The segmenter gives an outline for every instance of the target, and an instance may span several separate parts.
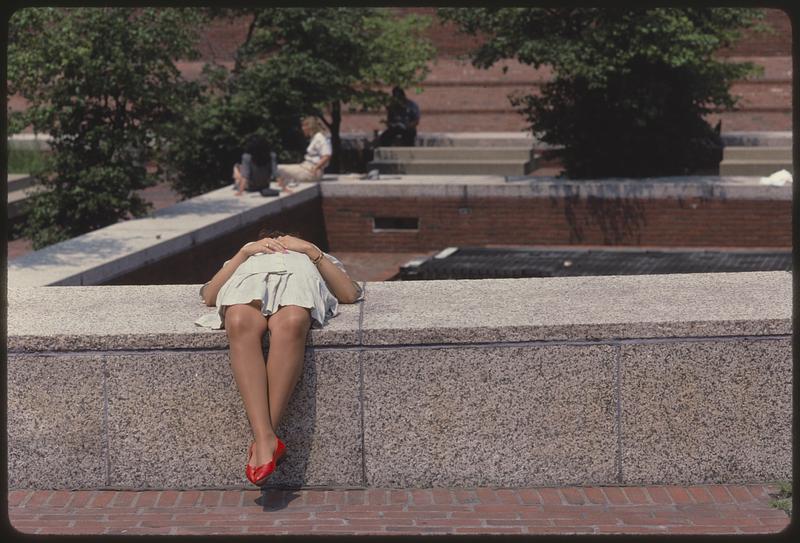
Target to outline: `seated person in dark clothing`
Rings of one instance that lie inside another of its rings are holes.
[[[272,163],[269,144],[263,136],[253,135],[248,138],[241,158],[241,162],[234,165],[233,174],[237,196],[241,196],[244,191],[252,192],[264,189],[269,189],[269,185],[272,178]]]
[[[413,101],[407,98],[403,90],[399,87],[394,87],[392,91],[392,98],[387,108],[387,128],[380,136],[378,142],[380,146],[392,146],[398,139],[401,146],[414,146],[417,132],[416,129],[420,119],[420,111],[418,105]]]

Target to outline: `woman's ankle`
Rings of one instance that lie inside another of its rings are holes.
[[[255,437],[255,441],[258,446],[268,445],[274,447],[278,439],[277,435],[273,432],[268,434],[257,436]]]

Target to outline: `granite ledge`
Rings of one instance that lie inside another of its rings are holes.
[[[216,308],[205,306],[199,299],[199,285],[116,285],[112,286],[79,286],[21,287],[8,289],[8,320],[7,349],[15,352],[155,350],[190,349],[228,349],[228,340],[225,331],[200,327],[193,322],[203,315],[214,312]],[[312,329],[307,342],[310,346],[333,345],[354,346],[358,340],[358,325],[362,302],[355,304],[341,304],[339,313],[323,329]]]
[[[792,278],[790,272],[740,272],[726,273],[570,277],[478,280],[453,280],[368,283],[361,330],[363,346],[549,341],[630,340],[655,338],[735,337],[787,335],[792,333]]]
[[[350,348],[397,345],[460,345],[538,341],[585,341],[610,342],[646,339],[787,336],[792,333],[792,280],[790,272],[746,272],[736,273],[437,281],[367,283],[365,302],[340,305],[340,313],[322,329],[311,330],[308,345]],[[229,345],[225,333],[196,326],[194,320],[213,309],[205,306],[197,298],[198,285],[156,285],[148,286],[44,287],[8,288],[8,349],[13,352],[35,352],[97,350],[224,349]]]

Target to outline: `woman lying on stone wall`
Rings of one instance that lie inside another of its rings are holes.
[[[362,289],[349,276],[340,262],[311,243],[294,236],[262,229],[258,241],[246,243],[201,289],[199,294],[206,305],[216,306],[218,310],[197,320],[197,325],[226,330],[230,345],[230,361],[235,379],[243,400],[255,441],[250,445],[245,475],[252,483],[261,486],[274,470],[286,447],[275,434],[292,392],[302,372],[307,333],[311,327],[319,328],[338,312],[338,303],[354,303],[362,299]],[[268,356],[265,362],[261,341],[267,332],[269,336]]]

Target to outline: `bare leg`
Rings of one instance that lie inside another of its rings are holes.
[[[237,190],[236,196],[241,196],[246,188],[247,186],[247,179],[242,176],[240,172],[238,164],[235,164],[233,170],[233,175]]]
[[[276,429],[285,411],[292,393],[299,379],[302,374],[306,339],[311,322],[310,312],[308,308],[292,305],[283,306],[270,317],[268,323],[270,334],[270,343],[267,364],[267,376],[269,395],[269,404],[272,427]]]
[[[268,321],[260,312],[260,301],[255,301],[250,304],[236,304],[228,307],[225,316],[225,328],[230,341],[230,362],[245,408],[256,443],[256,448],[250,463],[255,467],[268,461],[277,444],[277,437],[271,424],[266,371],[262,347],[262,339],[268,328]]]
[[[295,192],[288,188],[288,183],[283,178],[279,176],[280,177],[276,177],[276,181],[280,187],[282,192],[292,193]]]

